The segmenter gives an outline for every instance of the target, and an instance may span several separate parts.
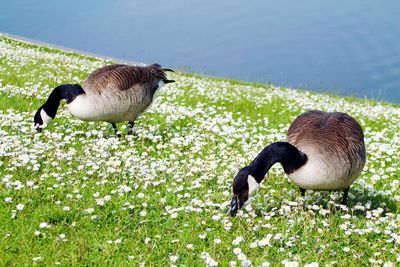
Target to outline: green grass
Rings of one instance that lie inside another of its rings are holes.
[[[151,108],[136,121],[137,135],[116,138],[110,126],[105,123],[87,123],[77,120],[68,114],[66,105],[62,105],[53,123],[40,134],[31,129],[33,114],[56,85],[82,81],[92,70],[111,62],[100,59],[28,43],[0,36],[0,249],[0,265],[99,265],[198,266],[211,265],[228,266],[232,260],[240,267],[246,257],[255,266],[270,263],[273,267],[296,261],[301,266],[315,262],[321,265],[350,266],[400,264],[400,216],[399,212],[400,190],[400,105],[343,97],[207,77],[179,72],[171,75],[177,82],[162,88]],[[307,207],[304,211],[298,188],[287,180],[280,166],[274,166],[249,208],[232,219],[227,213],[227,203],[231,196],[231,182],[237,170],[249,163],[263,147],[272,142],[284,139],[289,124],[296,116],[309,109],[347,112],[360,122],[365,131],[368,159],[364,172],[351,189],[348,209],[337,207],[342,194],[333,192],[307,192]],[[47,223],[50,227],[40,228],[40,223]],[[18,204],[24,204],[23,210],[17,210]],[[120,123],[121,132],[127,131]]]

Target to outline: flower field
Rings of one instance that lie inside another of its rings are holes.
[[[363,99],[350,98],[200,76],[178,72],[168,75],[177,81],[159,90],[153,105],[135,122],[136,134],[126,136],[127,126],[120,123],[121,138],[116,137],[109,123],[84,123],[70,116],[64,102],[56,118],[49,127],[38,133],[32,128],[33,115],[55,86],[65,83],[81,83],[91,71],[110,62],[106,60],[23,42],[0,35],[0,266],[39,265],[190,266],[400,266],[400,106]],[[274,166],[262,184],[253,202],[235,218],[229,217],[228,206],[231,196],[231,183],[236,172],[247,164],[269,143],[284,140],[289,125],[296,116],[310,109],[345,112],[356,118],[364,129],[367,152],[367,163],[361,176],[350,189],[348,207],[339,205],[342,192],[306,192],[305,209],[298,188],[289,182],[279,164]]]

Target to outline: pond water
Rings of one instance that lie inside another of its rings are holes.
[[[118,0],[109,1],[101,0],[76,1],[26,0],[12,1],[0,0],[0,31],[79,50],[107,56],[145,63],[159,63],[165,66],[212,75],[284,86],[372,98],[400,103],[400,0],[377,1],[373,0],[337,0],[333,1],[307,0],[302,1],[242,0],[199,1],[183,0],[166,1],[144,0],[140,1]]]

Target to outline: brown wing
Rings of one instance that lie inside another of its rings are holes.
[[[83,88],[87,93],[100,94],[107,90],[118,90],[122,91],[131,89],[134,90],[138,87],[154,87],[161,80],[166,78],[164,70],[157,64],[144,67],[138,66],[133,66],[121,64],[115,64],[100,68],[90,74],[88,78],[83,83]]]
[[[335,112],[333,113],[328,113],[320,111],[311,111],[301,115],[296,118],[289,128],[288,133],[288,142],[299,148],[301,150],[302,147],[314,147],[319,153],[324,154],[328,157],[334,155],[340,155],[340,157],[350,163],[352,166],[365,164],[365,149],[363,132],[361,127],[354,118],[344,113]]]

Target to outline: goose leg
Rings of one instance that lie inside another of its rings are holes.
[[[301,194],[301,196],[304,197],[305,195],[306,189],[300,188],[299,187]]]
[[[121,137],[121,136],[118,132],[118,131],[117,127],[115,123],[111,123],[112,126],[114,130],[116,135],[119,137]]]
[[[128,135],[132,135],[133,133],[134,121],[129,121],[128,124]]]
[[[344,188],[343,199],[341,204],[346,205],[347,205],[347,200],[349,189],[350,188],[346,188],[345,190]]]
[[[304,198],[306,190],[307,189],[299,188],[301,193],[301,195],[303,199],[302,198],[303,203],[302,207],[304,211],[306,208],[305,199]]]

